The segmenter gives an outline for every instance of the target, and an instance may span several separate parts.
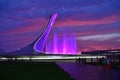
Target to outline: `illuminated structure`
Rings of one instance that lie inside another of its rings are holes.
[[[54,13],[54,14],[50,16],[48,23],[45,29],[42,34],[39,35],[37,39],[30,44],[22,48],[19,48],[19,49],[15,51],[9,52],[0,53],[0,55],[33,55],[33,54],[35,51],[39,53],[39,54],[44,53],[42,54],[46,53],[43,51],[46,40],[50,31],[55,20],[57,16],[57,13]]]
[[[27,46],[23,48],[20,48],[19,50],[8,53],[4,53],[3,55],[7,54],[8,55],[30,55],[34,53],[40,54],[44,53],[42,54],[71,54],[69,55],[73,54],[76,55],[74,54],[79,54],[77,53],[76,38],[76,34],[74,33],[70,33],[69,35],[65,33],[62,34],[62,38],[59,38],[58,34],[54,32],[53,36],[53,40],[48,41],[46,42],[48,36],[52,27],[53,23],[54,23],[56,18],[57,18],[57,13],[56,13],[52,15],[51,15],[49,19],[48,23],[45,29],[41,35],[39,35],[37,39]]]
[[[68,36],[64,33],[63,34],[62,40],[60,39],[58,39],[58,37],[57,33],[54,33],[54,36],[52,41],[47,42],[46,41],[47,38],[50,31],[55,20],[57,16],[56,12],[55,14],[54,14],[51,16],[47,26],[45,30],[38,40],[35,42],[34,49],[36,52],[44,52],[44,48],[46,47],[46,51],[45,49],[46,54],[50,54],[48,53],[53,54],[77,54],[76,38],[76,37],[75,33],[71,34]],[[46,42],[46,46],[45,47],[45,42]]]
[[[55,14],[53,14],[50,18],[47,26],[45,30],[38,40],[36,41],[34,46],[34,50],[38,52],[43,52],[44,46],[49,33],[55,20],[57,16],[56,12]]]

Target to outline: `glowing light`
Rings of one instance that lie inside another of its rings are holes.
[[[48,41],[46,44],[46,52],[50,52],[52,54],[78,54],[77,51],[78,51],[76,41],[76,37],[75,33],[69,34],[69,36],[66,34],[64,32],[62,38],[59,38],[56,32],[55,34],[54,32],[53,41]]]
[[[27,57],[21,57],[23,58],[20,57],[16,59],[19,60],[29,60],[31,58]]]
[[[0,59],[3,60],[8,60],[8,58],[2,57]]]

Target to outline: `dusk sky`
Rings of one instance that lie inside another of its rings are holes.
[[[0,0],[0,49],[1,49],[9,51],[17,50],[17,49],[25,46],[31,43],[37,38],[39,34],[41,34],[45,27],[51,14],[55,13],[59,14],[55,22],[49,35],[48,41],[54,39],[50,37],[52,37],[54,33],[58,34],[59,38],[57,39],[61,39],[61,35],[64,34],[69,35],[75,33],[77,42],[78,51],[89,51],[93,50],[114,49],[120,49],[120,0]]]

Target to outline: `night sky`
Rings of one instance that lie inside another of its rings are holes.
[[[55,33],[59,35],[59,39],[61,39],[61,36],[63,33],[68,35],[74,33],[76,34],[76,36],[78,51],[89,51],[94,50],[115,49],[120,49],[120,0],[0,0],[0,49],[2,49],[8,51],[8,52],[16,50],[27,45],[31,43],[37,38],[39,34],[41,34],[45,27],[51,14],[55,13],[59,14],[55,22],[49,35],[48,40],[52,40],[53,33]]]

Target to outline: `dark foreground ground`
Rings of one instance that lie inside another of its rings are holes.
[[[0,80],[73,80],[75,79],[71,79],[70,75],[68,74],[64,71],[57,65],[54,63],[12,63],[4,62],[6,63],[1,62],[3,63],[0,62]]]
[[[111,74],[107,74],[109,73],[103,71],[101,74],[99,71],[99,66],[96,65],[84,64],[72,62],[60,62],[54,63],[48,62],[47,63],[45,62],[40,63],[42,62],[36,63],[37,62],[32,63],[24,62],[25,63],[21,62],[23,63],[17,62],[0,62],[0,80],[120,80],[120,69],[113,68]]]

